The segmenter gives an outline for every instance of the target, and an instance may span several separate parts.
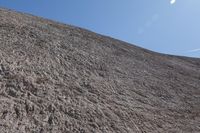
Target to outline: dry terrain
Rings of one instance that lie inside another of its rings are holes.
[[[60,23],[26,14],[16,12],[5,9],[0,9],[0,132],[3,133],[109,133],[200,133],[200,59],[167,55],[154,52],[108,37],[94,33],[84,29]]]

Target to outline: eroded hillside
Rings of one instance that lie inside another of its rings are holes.
[[[116,133],[151,133],[200,132],[200,59],[165,55],[146,50],[124,42],[104,36],[79,28],[55,22],[26,14],[18,13],[4,9],[0,9],[0,111],[0,132],[19,133],[44,133],[48,132],[61,133],[80,133]]]

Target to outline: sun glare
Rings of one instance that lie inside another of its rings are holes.
[[[172,5],[176,3],[176,0],[171,0],[170,3]]]

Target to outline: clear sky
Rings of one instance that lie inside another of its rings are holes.
[[[0,0],[0,7],[12,9],[51,19],[91,30],[95,32],[113,37],[151,50],[163,53],[180,55],[196,57],[200,57],[200,0]]]

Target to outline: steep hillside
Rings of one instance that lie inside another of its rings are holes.
[[[18,13],[4,9],[0,9],[0,111],[0,132],[17,133],[45,133],[49,132],[56,133],[165,133],[173,133],[178,132],[183,133],[196,132],[200,132],[200,59],[166,55],[157,53],[114,39],[107,37],[79,28],[55,22],[26,14]]]

